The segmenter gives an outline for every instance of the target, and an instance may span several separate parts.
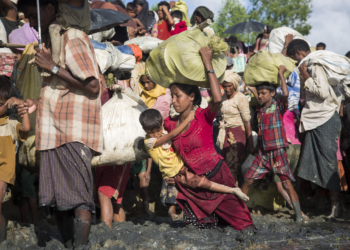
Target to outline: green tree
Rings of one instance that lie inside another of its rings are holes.
[[[250,0],[251,5],[253,6],[249,13],[250,19],[253,20],[259,21],[272,26],[275,28],[285,26],[292,28],[296,30],[303,35],[308,35],[312,27],[309,23],[307,23],[309,17],[310,17],[312,5],[311,4],[312,0]]]
[[[248,15],[245,7],[241,5],[239,1],[237,0],[227,0],[223,1],[223,7],[220,9],[218,17],[213,25],[216,34],[220,36],[221,37],[225,37],[229,35],[225,34],[224,35],[224,31],[230,27],[238,23],[245,21],[249,19],[249,15]],[[238,34],[236,35],[239,39],[243,36]]]
[[[157,4],[153,4],[149,10],[152,11],[156,11],[157,13],[158,9],[158,5]]]

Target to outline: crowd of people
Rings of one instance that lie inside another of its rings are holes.
[[[188,84],[172,83],[168,89],[155,82],[145,73],[145,65],[148,55],[135,46],[129,44],[137,63],[132,71],[102,72],[97,62],[94,48],[86,30],[90,23],[90,8],[121,10],[131,18],[131,26],[119,25],[114,28],[115,35],[107,41],[117,47],[134,38],[148,36],[164,40],[196,27],[209,19],[214,22],[214,13],[204,5],[196,8],[190,20],[183,1],[159,2],[157,12],[151,11],[147,0],[135,0],[126,4],[119,0],[109,2],[80,0],[40,0],[41,25],[43,49],[36,47],[31,64],[49,74],[44,75],[41,82],[35,82],[36,77],[28,76],[40,90],[36,99],[23,99],[19,93],[16,72],[26,72],[24,68],[16,68],[16,62],[26,55],[28,49],[12,48],[13,57],[0,49],[2,64],[11,64],[9,68],[1,71],[0,86],[0,243],[6,239],[7,221],[2,212],[2,202],[8,189],[12,188],[12,199],[20,207],[22,222],[38,224],[37,206],[53,208],[57,226],[67,247],[87,244],[92,218],[98,203],[102,220],[111,228],[113,221],[126,221],[122,203],[130,174],[138,175],[144,215],[152,214],[149,203],[149,188],[151,172],[162,177],[162,186],[159,198],[168,211],[171,221],[192,224],[201,229],[214,228],[220,223],[230,225],[237,230],[256,229],[246,203],[249,199],[249,190],[252,185],[267,185],[273,183],[286,202],[295,212],[297,223],[305,222],[310,218],[302,212],[299,196],[314,190],[320,207],[324,207],[326,199],[330,196],[331,206],[330,217],[339,217],[345,210],[344,193],[348,191],[349,165],[347,154],[350,148],[350,104],[338,87],[329,84],[327,75],[321,66],[309,66],[299,63],[313,51],[307,42],[287,34],[282,54],[298,62],[295,70],[285,79],[286,66],[279,65],[280,87],[268,82],[249,87],[243,80],[245,66],[257,51],[267,48],[272,27],[267,25],[253,45],[247,46],[234,36],[224,38],[230,49],[226,52],[227,66],[222,82],[215,74],[212,63],[213,53],[207,46],[199,50],[208,78],[211,90]],[[144,144],[150,158],[138,162],[97,167],[95,172],[91,167],[92,158],[103,152],[103,122],[101,112],[103,105],[113,97],[115,84],[132,89],[149,109],[141,113],[139,120],[146,134]],[[36,0],[0,0],[0,37],[11,43],[31,44],[37,38],[28,34],[38,29]],[[32,130],[35,135],[35,147],[40,157],[39,192],[35,191],[35,174],[29,173],[27,167],[19,163],[17,150]],[[50,24],[61,24],[59,53],[54,52],[57,41],[51,40]],[[256,157],[244,174],[241,167],[249,153]],[[212,35],[216,34],[209,25],[202,31]],[[315,49],[326,50],[326,44],[319,43]],[[258,145],[254,145],[254,135],[258,136]],[[25,28],[23,33],[15,33],[20,27]],[[178,205],[182,212],[177,214]],[[350,51],[345,56],[350,58]]]

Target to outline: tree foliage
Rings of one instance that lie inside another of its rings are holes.
[[[158,9],[158,5],[157,4],[153,4],[150,8],[149,10],[152,11],[156,11],[157,13]]]
[[[303,35],[308,35],[311,29],[311,25],[307,21],[310,16],[311,12],[311,4],[312,0],[250,0],[252,7],[249,14],[251,19],[259,21],[272,26],[275,28],[285,26],[292,28],[296,30]]]
[[[224,0],[223,5],[219,12],[219,16],[213,26],[215,33],[222,37],[228,36],[223,33],[226,29],[238,23],[250,20],[264,23],[265,24],[273,26],[275,28],[286,26],[295,29],[303,35],[309,35],[312,26],[307,22],[311,12],[311,4],[312,0],[250,0],[250,4],[252,7],[248,10],[237,0]],[[251,44],[255,42],[255,39],[258,33],[253,33],[251,34],[234,34],[238,39]]]
[[[222,37],[227,35],[223,33],[225,30],[234,25],[241,22],[245,21],[249,19],[249,15],[248,15],[245,7],[240,4],[238,0],[226,0],[223,2],[224,6],[220,9],[218,18],[216,19],[214,24],[213,25],[216,34]]]

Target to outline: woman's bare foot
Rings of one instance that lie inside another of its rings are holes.
[[[308,221],[309,219],[309,217],[302,212],[301,211],[302,216],[305,221]]]
[[[245,202],[249,201],[249,197],[245,194],[242,192],[240,188],[233,188],[232,194],[236,195],[239,198]]]

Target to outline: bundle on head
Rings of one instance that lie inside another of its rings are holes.
[[[213,67],[216,75],[220,81],[222,80],[226,69],[227,60],[223,52],[228,51],[228,45],[221,38],[203,33],[198,28],[190,31],[186,31],[171,37],[159,45],[156,49],[151,52],[146,64],[146,73],[151,80],[164,87],[168,88],[171,83],[180,83],[200,86],[206,88],[210,87],[208,76],[199,51],[201,48],[209,46],[213,53]]]

